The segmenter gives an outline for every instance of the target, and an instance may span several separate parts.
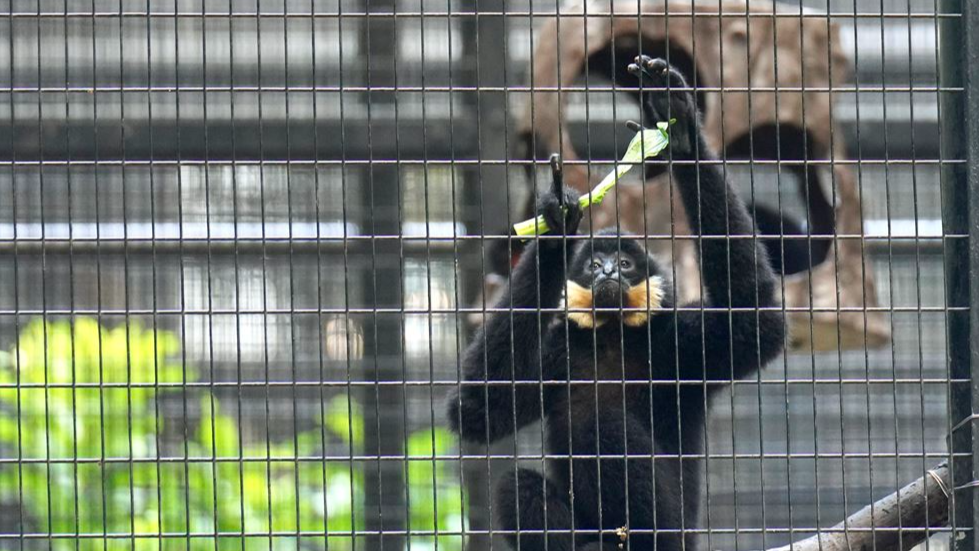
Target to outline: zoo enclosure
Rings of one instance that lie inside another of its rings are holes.
[[[491,450],[458,448],[444,431],[443,396],[458,382],[457,361],[471,331],[467,319],[487,269],[485,236],[502,236],[527,194],[526,163],[513,153],[517,122],[531,96],[532,33],[567,8],[552,1],[106,2],[6,2],[0,21],[0,72],[7,136],[0,138],[0,271],[0,349],[39,352],[40,356],[11,355],[2,384],[4,416],[15,421],[0,434],[1,546],[143,545],[248,541],[248,545],[331,545],[368,549],[425,546],[487,548],[491,540],[490,483],[519,459],[541,458],[539,433]],[[756,380],[740,383],[712,409],[705,526],[715,548],[764,548],[785,543],[838,520],[951,456],[945,438],[972,410],[970,325],[968,233],[978,213],[966,184],[977,110],[963,88],[975,66],[957,60],[964,2],[783,2],[779,17],[823,17],[836,24],[854,79],[829,86],[863,197],[864,260],[877,281],[877,300],[892,333],[883,349],[787,355]],[[619,155],[612,128],[639,112],[597,75],[569,90],[568,118],[601,172]],[[742,190],[772,195],[785,178],[773,163],[729,165]],[[972,481],[970,423],[954,431],[958,484]],[[954,526],[971,534],[970,491],[962,491]],[[173,346],[178,360],[138,355],[136,344]],[[198,482],[209,488],[194,504]]]

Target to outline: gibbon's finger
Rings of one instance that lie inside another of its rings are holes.
[[[627,70],[628,72],[640,80],[641,84],[648,86],[655,85],[655,80],[653,75],[642,65],[636,64],[632,64],[628,65]]]
[[[661,66],[658,71],[664,75],[668,74],[669,66],[667,62],[661,58],[652,58],[648,56],[643,56],[642,64],[646,70],[654,74],[657,72],[657,65]]]
[[[627,127],[628,128],[634,132],[638,132],[642,130],[642,126],[638,123],[634,121],[630,120],[629,120],[625,123]]]
[[[555,153],[550,156],[550,162],[552,173],[552,191],[558,199],[559,204],[563,207],[564,205],[563,180],[562,160],[560,154]]]
[[[658,60],[645,55],[640,55],[635,58],[634,63],[627,65],[627,71],[640,79],[645,84],[655,85],[659,83],[657,76],[656,66]]]

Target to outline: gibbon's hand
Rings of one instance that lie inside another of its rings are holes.
[[[644,85],[655,89],[642,92],[641,102],[646,116],[654,119],[645,123],[650,126],[657,122],[674,120],[678,121],[670,129],[670,149],[674,155],[682,158],[692,155],[696,146],[695,139],[698,134],[699,116],[696,98],[682,74],[669,65],[666,60],[643,55],[635,58],[635,63],[628,65],[628,71],[641,80]]]
[[[572,188],[564,186],[560,155],[555,154],[550,157],[552,172],[552,184],[550,189],[541,194],[537,203],[537,212],[544,217],[545,222],[554,235],[576,235],[583,211],[580,206],[578,192]],[[542,246],[559,244],[558,240],[542,240]]]

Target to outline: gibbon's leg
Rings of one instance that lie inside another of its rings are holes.
[[[652,458],[655,446],[649,431],[638,417],[615,407],[600,407],[596,416],[594,408],[586,418],[574,424],[572,436],[572,472],[576,528],[602,531],[601,539],[603,546],[595,549],[620,549],[675,551],[682,550],[681,517],[682,508],[678,459],[656,459],[655,470]],[[699,499],[699,496],[682,496],[686,499]],[[658,534],[652,530],[668,530]]]
[[[518,532],[518,534],[507,534],[506,538],[512,549],[524,551],[572,551],[573,536],[570,531],[572,527],[572,515],[569,505],[569,498],[567,490],[563,491],[539,472],[527,469],[519,469],[515,472],[501,479],[497,487],[496,504],[498,509],[499,527],[504,530]],[[553,529],[557,533],[549,533]]]

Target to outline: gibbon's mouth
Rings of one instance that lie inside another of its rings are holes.
[[[622,304],[622,288],[618,280],[606,280],[601,282],[593,288],[594,306],[598,308],[619,308]]]

